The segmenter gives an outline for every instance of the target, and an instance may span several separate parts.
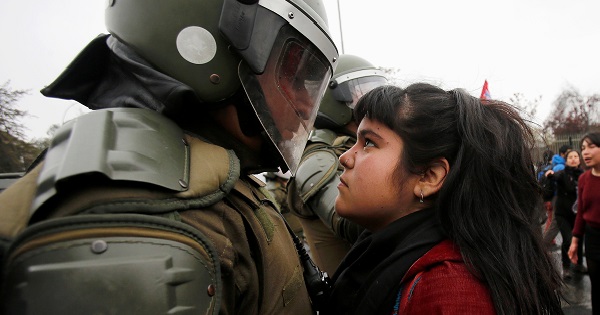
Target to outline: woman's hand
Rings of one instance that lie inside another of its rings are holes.
[[[554,173],[554,171],[552,170],[548,170],[545,174],[544,176],[548,177],[549,175],[553,175]]]
[[[570,259],[572,263],[577,264],[578,258],[577,250],[578,248],[578,237],[572,237],[571,243],[568,252],[568,256]]]

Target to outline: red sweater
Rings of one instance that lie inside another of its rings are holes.
[[[468,271],[458,248],[451,241],[446,240],[436,246],[415,262],[403,278],[400,299],[400,310],[394,310],[392,314],[478,314],[483,315],[496,314],[488,287]]]
[[[578,209],[575,223],[572,235],[580,238],[584,233],[584,229],[586,224],[596,229],[600,229],[600,177],[592,174],[590,169],[580,176],[578,184]]]

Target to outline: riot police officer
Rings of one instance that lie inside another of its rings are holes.
[[[304,238],[301,224],[298,217],[291,212],[287,203],[287,186],[291,177],[289,172],[284,173],[280,171],[276,172],[266,172],[263,174],[265,178],[266,188],[272,196],[275,201],[280,208],[280,211],[296,236],[304,243]]]
[[[5,252],[2,307],[8,313],[111,313],[308,314],[312,312],[300,262],[284,222],[252,174],[279,168],[295,173],[319,103],[339,57],[328,31],[324,9],[319,0],[205,0],[163,1],[107,1],[106,24],[109,34],[96,37],[52,84],[41,91],[45,96],[75,100],[94,110],[59,128],[43,161],[0,196],[0,234]]]
[[[334,205],[338,192],[337,187],[343,168],[339,162],[339,156],[351,147],[356,141],[357,124],[353,119],[352,110],[360,97],[375,87],[386,84],[387,80],[382,71],[366,60],[357,56],[345,54],[340,56],[338,65],[319,108],[314,130],[311,134],[296,175],[288,186],[288,203],[291,210],[300,218],[304,233],[310,248],[311,255],[320,268],[330,274],[334,272],[345,255],[363,229],[359,226],[338,216],[335,212]]]

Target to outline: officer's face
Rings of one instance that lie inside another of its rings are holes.
[[[310,131],[316,117],[319,103],[324,93],[328,81],[331,77],[331,68],[324,58],[321,52],[309,41],[298,35],[297,31],[291,28],[282,28],[272,49],[264,71],[259,74],[253,72],[245,64],[240,64],[240,78],[248,96],[266,134],[278,150],[285,162],[288,169],[294,172],[297,166]]]
[[[260,80],[276,82],[276,84],[263,84],[263,92],[274,122],[284,141],[291,139],[296,135],[308,129],[306,125],[314,116],[317,108],[315,94],[318,91],[322,90],[320,86],[312,86],[311,84],[321,85],[323,81],[312,83],[304,72],[311,69],[302,69],[302,55],[307,52],[300,46],[292,43],[279,63],[272,63],[268,64],[266,69]]]
[[[279,132],[283,141],[292,139],[303,127],[299,116],[305,114],[301,110],[297,111],[287,100],[281,97],[281,93],[287,89],[293,89],[293,82],[286,79],[282,79],[277,87],[273,87],[269,90],[264,90],[266,101],[274,105],[269,107],[270,113],[276,126],[275,127]],[[294,100],[301,102],[302,100],[301,96],[296,97],[294,94]],[[298,108],[303,109],[303,106]]]

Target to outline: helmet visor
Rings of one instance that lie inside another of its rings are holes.
[[[387,80],[384,76],[376,75],[370,75],[351,79],[340,83],[333,89],[331,91],[333,98],[338,101],[346,103],[349,108],[354,109],[358,101],[362,96],[376,87],[387,84]]]
[[[265,70],[262,74],[254,74],[244,62],[240,64],[239,73],[242,84],[266,133],[279,152],[291,173],[294,175],[317,114],[318,106],[324,93],[328,81],[332,74],[329,64],[323,55],[315,46],[292,27],[286,25],[281,28],[269,57]]]

